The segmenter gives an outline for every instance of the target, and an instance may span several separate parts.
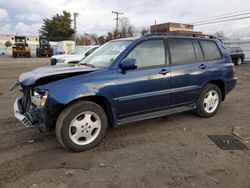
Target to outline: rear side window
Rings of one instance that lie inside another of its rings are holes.
[[[218,47],[215,42],[211,41],[209,41],[201,40],[200,42],[204,53],[205,59],[208,61],[220,59],[222,58],[222,56],[220,52]]]
[[[197,40],[193,40],[193,43],[195,51],[196,57],[196,61],[199,61],[197,62],[202,61],[204,60],[204,58],[203,53],[200,45],[198,41]]]
[[[193,45],[191,40],[179,39],[169,39],[168,42],[169,47],[171,55],[172,64],[179,64],[190,63],[194,63],[195,61],[195,54]]]

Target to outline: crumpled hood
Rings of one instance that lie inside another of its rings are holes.
[[[50,82],[68,77],[81,74],[84,74],[98,70],[97,68],[93,68],[81,65],[82,66],[74,65],[75,66],[69,65],[61,65],[57,66],[53,66],[37,68],[31,71],[27,72],[21,74],[19,78],[19,83],[24,86],[29,86],[37,84],[49,83]]]

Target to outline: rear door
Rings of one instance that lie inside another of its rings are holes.
[[[196,101],[200,94],[203,85],[209,78],[209,73],[207,70],[207,65],[204,59],[204,55],[201,47],[198,40],[186,38],[182,39],[183,38],[173,38],[167,40],[170,54],[171,70],[171,87],[172,91],[171,96],[171,105],[181,105],[190,104]]]

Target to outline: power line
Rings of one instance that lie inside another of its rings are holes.
[[[116,19],[116,25],[115,36],[117,36],[118,31],[118,27],[119,15],[122,15],[123,13],[115,11],[112,11],[112,13],[116,15],[115,21]]]
[[[246,12],[248,13],[235,14],[233,15],[220,17],[211,19],[203,20],[205,21],[194,22],[191,24],[201,24],[205,22],[205,23],[208,22],[212,21],[221,20],[227,18],[239,17],[240,16],[249,15],[250,13],[250,12]]]
[[[226,16],[234,14],[241,13],[245,12],[250,11],[250,9],[245,9],[247,10],[236,11],[228,13],[215,16],[203,18],[196,20],[190,22],[193,23],[203,21],[210,19],[216,18],[224,16]]]
[[[215,24],[225,22],[237,20],[247,19],[250,18],[250,16],[245,16],[247,17],[243,17],[228,19],[222,20],[209,22],[205,23],[197,24],[194,25],[196,26],[200,26],[204,25]]]

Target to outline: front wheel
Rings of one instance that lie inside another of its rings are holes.
[[[221,103],[222,97],[221,91],[219,87],[213,84],[207,84],[202,91],[202,92],[197,102],[197,105],[196,114],[202,117],[209,117],[214,116],[217,112],[219,108]]]
[[[107,130],[108,124],[107,117],[105,112],[100,106],[95,103],[88,101],[80,101],[82,102],[75,103],[69,106],[64,110],[62,112],[59,116],[56,125],[56,135],[61,145],[65,148],[72,151],[78,152],[90,149],[94,147],[99,144],[105,135]]]

